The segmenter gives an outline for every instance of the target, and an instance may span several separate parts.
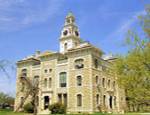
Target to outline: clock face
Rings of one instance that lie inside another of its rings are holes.
[[[79,35],[78,31],[75,31],[75,35],[78,36],[79,36]]]
[[[63,33],[64,37],[65,36],[69,33],[68,32],[66,29]]]

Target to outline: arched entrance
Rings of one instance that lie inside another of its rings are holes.
[[[49,96],[45,96],[44,99],[44,109],[47,109],[49,106]]]

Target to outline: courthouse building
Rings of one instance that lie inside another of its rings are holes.
[[[27,94],[29,90],[27,87],[27,83],[25,80],[21,80],[20,77],[24,77],[31,80],[35,85],[38,81],[39,83],[38,87],[40,88],[36,99],[37,101],[38,113],[43,113],[48,112],[48,106],[56,102],[60,102],[67,106],[67,113],[95,113],[99,112],[114,113],[119,113],[123,112],[125,101],[125,91],[119,88],[116,82],[117,76],[115,76],[111,73],[106,72],[107,69],[113,71],[113,63],[117,59],[110,55],[106,56],[103,60],[102,55],[105,53],[100,49],[99,49],[97,45],[91,45],[88,41],[83,42],[83,41],[80,37],[80,32],[77,25],[75,23],[76,20],[73,14],[72,15],[71,11],[65,19],[65,23],[61,32],[61,36],[58,39],[60,43],[60,51],[58,52],[50,51],[46,51],[42,53],[40,51],[36,51],[36,55],[31,55],[17,62],[17,77],[16,90],[15,107],[15,111],[20,111],[23,109],[23,105],[30,102],[31,98],[30,94]]]

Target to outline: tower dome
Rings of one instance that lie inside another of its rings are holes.
[[[65,19],[67,22],[71,23],[71,21],[75,21],[76,20],[74,16],[71,12],[71,10]]]

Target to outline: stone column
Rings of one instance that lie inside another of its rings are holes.
[[[72,23],[72,18],[70,18],[70,23]]]
[[[45,110],[44,109],[44,97],[42,97],[41,100],[41,109]]]
[[[114,104],[114,96],[112,96],[112,109],[115,109]]]

